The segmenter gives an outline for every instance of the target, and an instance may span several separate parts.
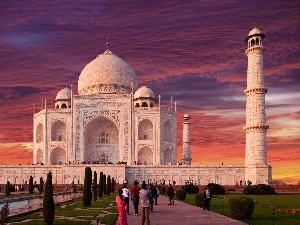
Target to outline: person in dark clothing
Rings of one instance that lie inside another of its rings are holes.
[[[167,194],[169,198],[169,202],[171,202],[167,205],[174,205],[174,190],[171,184],[169,184],[169,187],[167,191]]]
[[[207,209],[208,210],[209,210],[211,198],[212,198],[212,194],[209,187],[207,186],[205,191],[204,192],[203,196],[204,198],[204,205],[203,210]]]

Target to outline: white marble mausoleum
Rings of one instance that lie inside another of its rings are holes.
[[[182,165],[178,165],[177,160],[176,131],[177,127],[176,114],[176,101],[168,107],[161,107],[161,96],[155,94],[149,87],[143,86],[139,87],[135,72],[129,65],[110,50],[108,42],[106,50],[85,66],[78,79],[78,95],[74,91],[72,86],[59,90],[56,96],[53,107],[44,99],[42,110],[34,113],[33,122],[33,157],[34,165],[18,166],[0,165],[0,183],[5,184],[8,180],[13,184],[23,184],[32,175],[38,183],[41,176],[46,180],[47,173],[51,171],[53,175],[53,182],[58,184],[83,183],[84,177],[84,168],[89,165],[93,171],[102,172],[113,177],[119,183],[126,181],[133,184],[133,180],[159,182],[163,180],[183,184],[188,180],[203,185],[213,182],[223,185],[232,185],[249,180],[254,184],[260,183],[269,184],[271,180],[271,167],[267,163],[267,155],[266,132],[269,127],[266,123],[265,110],[265,94],[268,89],[264,86],[263,65],[263,55],[264,49],[262,42],[265,36],[255,27],[249,34],[245,40],[248,46],[246,53],[248,59],[247,82],[247,89],[243,92],[247,99],[246,108],[246,125],[243,129],[246,133],[245,165],[192,165],[192,157],[190,147],[191,117],[185,113],[183,120],[183,150]]]

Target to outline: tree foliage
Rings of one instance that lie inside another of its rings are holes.
[[[10,196],[11,192],[11,186],[10,188],[11,185],[9,181],[8,180],[5,188],[5,192],[6,196]]]
[[[40,177],[39,191],[39,193],[42,193],[43,191],[44,181],[42,177]]]
[[[107,175],[103,174],[103,194],[107,195],[106,190],[106,176]]]
[[[33,178],[34,177],[30,176],[29,181],[29,185],[28,190],[29,194],[33,194],[34,187],[33,184]]]
[[[263,184],[259,184],[257,185],[249,186],[244,189],[243,192],[244,194],[249,195],[275,195],[276,193],[275,189],[272,187],[268,185]]]
[[[237,219],[250,219],[251,215],[253,214],[254,208],[254,202],[252,198],[246,197],[239,197],[235,198],[229,199],[229,204],[232,218]]]
[[[103,172],[100,172],[99,183],[99,190],[98,193],[99,191],[98,195],[99,193],[99,198],[102,198],[103,194]]]
[[[9,206],[7,202],[5,205],[4,204],[0,212],[0,223],[1,225],[5,225],[5,223],[7,223],[9,219],[8,217],[9,215]]]
[[[222,195],[226,193],[226,191],[224,187],[218,184],[213,183],[209,183],[207,186],[209,187],[212,194],[217,195]]]
[[[112,178],[111,187],[111,192],[113,193],[115,190],[115,182],[114,178]]]
[[[184,189],[180,189],[176,191],[176,198],[179,200],[185,200],[186,198],[187,191]]]
[[[43,211],[44,223],[47,225],[53,225],[55,212],[55,208],[53,196],[53,191],[52,178],[52,174],[50,171],[47,175],[47,178],[45,186],[45,190],[43,200]]]
[[[86,206],[91,206],[92,194],[91,190],[92,184],[92,171],[90,167],[86,167],[85,170],[84,189],[83,187],[83,205]]]
[[[111,188],[111,179],[110,175],[108,175],[107,180],[106,195],[109,196],[110,196]]]
[[[192,183],[185,185],[183,189],[189,194],[196,194],[200,191],[199,190],[198,186],[197,186]]]
[[[97,174],[95,170],[94,172],[93,187],[94,202],[95,201],[97,201]]]

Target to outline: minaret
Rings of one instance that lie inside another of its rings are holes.
[[[184,114],[183,119],[184,119],[183,128],[183,151],[182,162],[186,165],[191,165],[191,156],[190,143],[191,145],[190,138],[190,123],[189,121],[191,117],[187,114]]]
[[[254,184],[258,183],[262,183],[261,178],[263,179],[263,184],[270,178],[263,178],[257,174],[257,169],[258,167],[267,165],[267,155],[266,132],[269,127],[266,123],[265,102],[265,93],[267,93],[267,89],[264,85],[263,64],[263,56],[264,48],[261,41],[266,37],[260,30],[254,27],[249,34],[245,41],[248,45],[248,47],[245,53],[248,58],[247,81],[247,89],[243,92],[247,99],[246,104],[246,126],[243,128],[246,133],[245,167],[245,180],[250,181]]]

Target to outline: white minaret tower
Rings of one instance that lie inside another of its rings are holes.
[[[190,143],[191,145],[190,136],[190,123],[189,121],[191,117],[187,114],[184,114],[183,119],[184,119],[183,128],[183,151],[182,162],[186,165],[191,165],[191,156]]]
[[[254,27],[249,34],[245,41],[248,45],[248,47],[245,53],[248,58],[247,81],[247,89],[243,92],[247,99],[246,106],[246,126],[243,128],[246,133],[245,167],[245,180],[250,181],[254,184],[261,183],[265,184],[270,182],[271,168],[267,164],[267,155],[266,132],[269,127],[266,123],[265,102],[265,93],[267,93],[267,89],[264,85],[263,64],[263,56],[264,48],[261,41],[266,37],[260,30]],[[262,168],[268,168],[267,170],[263,170]]]

